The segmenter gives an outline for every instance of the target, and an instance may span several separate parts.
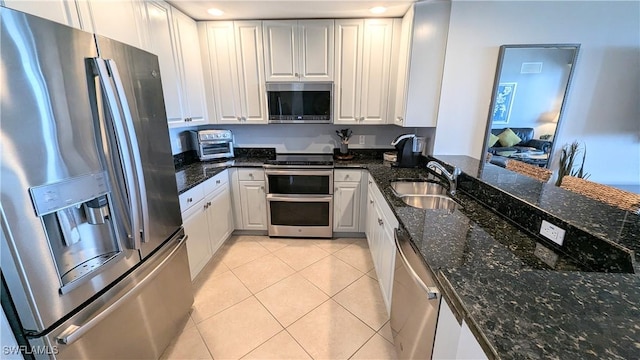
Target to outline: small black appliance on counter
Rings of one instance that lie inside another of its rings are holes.
[[[418,137],[414,134],[404,134],[399,136],[390,144],[398,150],[395,166],[400,167],[415,167],[419,165],[420,156],[424,147],[424,138]]]

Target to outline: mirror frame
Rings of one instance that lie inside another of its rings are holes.
[[[532,48],[530,49],[540,48],[544,49],[549,48],[575,48],[575,52],[572,61],[572,66],[568,78],[558,116],[557,125],[553,135],[553,141],[549,152],[549,156],[545,168],[550,168],[553,159],[553,155],[556,150],[556,138],[561,125],[561,121],[566,107],[567,99],[575,71],[576,64],[580,48],[580,43],[561,43],[557,44],[521,44],[501,45],[499,51],[491,96],[491,100],[489,106],[481,157],[480,156],[481,163],[486,163],[488,146],[492,125],[492,115],[496,100],[496,96],[500,81],[502,71],[505,52],[509,49],[523,49]]]

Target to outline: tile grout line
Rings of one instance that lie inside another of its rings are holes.
[[[240,358],[244,357],[269,341],[279,334],[284,330],[307,355],[313,359],[313,357],[309,352],[290,332],[288,329],[309,314],[329,301],[333,301],[341,308],[364,324],[374,333],[356,349],[349,357],[350,359],[371,340],[377,334],[390,343],[391,342],[379,333],[389,321],[388,319],[377,331],[334,298],[356,282],[364,277],[374,280],[377,284],[379,280],[367,274],[373,270],[363,271],[335,255],[337,253],[352,245],[363,247],[357,243],[359,239],[352,240],[344,246],[332,252],[325,250],[316,243],[309,244],[327,254],[308,265],[298,270],[294,268],[281,258],[274,253],[292,245],[293,244],[287,244],[272,251],[260,243],[259,239],[250,238],[240,242],[246,242],[257,243],[268,252],[246,263],[233,268],[229,266],[222,260],[223,256],[215,256],[204,266],[206,267],[216,260],[220,258],[220,263],[227,267],[225,271],[212,277],[209,281],[225,274],[228,270],[239,283],[248,291],[249,295],[235,303],[220,310],[204,319],[198,323],[189,315],[194,324],[200,338],[212,359],[214,358],[211,350],[204,339],[199,325],[213,317],[252,297],[256,300],[269,315],[283,328],[275,334],[245,353]],[[297,274],[308,283],[323,294],[328,297],[318,305],[310,309],[288,325],[284,326],[256,295],[292,277]],[[332,255],[332,261],[338,260],[344,265],[356,270],[359,274],[355,279],[344,286],[334,294],[330,295],[302,274],[302,271],[327,258]],[[238,276],[234,270],[263,258],[268,255],[272,255],[294,272],[286,276],[272,284],[254,293]],[[229,240],[235,236],[231,236],[223,245],[228,249],[238,243],[240,236],[236,236],[232,245]],[[198,287],[198,291],[207,283],[197,276],[195,282],[201,281],[202,282]]]

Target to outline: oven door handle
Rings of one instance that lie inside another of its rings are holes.
[[[287,195],[271,194],[267,194],[266,197],[267,201],[271,201],[294,202],[329,202],[333,200],[333,195]]]
[[[287,169],[281,170],[276,170],[269,167],[273,165],[264,164],[263,167],[265,170],[265,176],[274,175],[282,175],[305,176],[333,176],[333,169],[302,169],[296,168],[298,169],[285,170]]]
[[[229,144],[232,142],[228,140],[200,140],[200,144],[205,145],[214,145],[225,144]]]

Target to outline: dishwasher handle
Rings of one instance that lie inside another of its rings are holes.
[[[394,231],[394,236],[395,244],[399,254],[399,258],[400,258],[403,265],[416,285],[420,288],[426,293],[429,300],[434,300],[438,299],[440,292],[437,287],[430,287],[426,285],[411,266],[409,263],[407,258],[402,249],[400,242],[398,238],[398,231],[397,227]]]

